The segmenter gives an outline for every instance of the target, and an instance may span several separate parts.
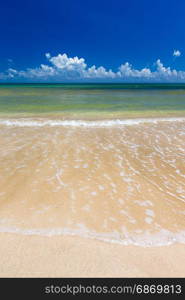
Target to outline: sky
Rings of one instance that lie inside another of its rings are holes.
[[[0,82],[64,82],[68,81],[103,82],[185,82],[185,20],[184,16],[185,8],[185,1],[181,0],[81,0],[32,0],[28,1],[18,0],[3,0],[0,4]]]

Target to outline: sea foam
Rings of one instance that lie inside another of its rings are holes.
[[[144,123],[152,123],[156,124],[160,122],[184,122],[185,118],[183,117],[173,117],[169,118],[148,118],[128,119],[124,119],[102,120],[91,121],[85,120],[65,120],[43,119],[33,119],[29,118],[9,119],[0,119],[0,125],[8,126],[23,127],[30,127],[59,126],[80,127],[103,127],[122,126],[127,126],[136,125]]]
[[[145,247],[155,247],[171,245],[177,243],[185,244],[185,231],[173,232],[165,229],[161,229],[161,230],[155,233],[151,233],[150,231],[143,231],[142,233],[138,234],[126,232],[125,231],[124,235],[117,232],[98,233],[92,230],[91,231],[82,224],[80,224],[79,228],[75,229],[65,228],[55,228],[45,229],[41,228],[33,229],[26,229],[15,227],[6,227],[0,226],[0,232],[7,233],[15,233],[25,235],[37,235],[50,237],[55,236],[74,236],[93,239],[103,241],[105,242],[118,244],[126,246],[131,245]]]

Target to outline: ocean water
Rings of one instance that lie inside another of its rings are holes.
[[[0,86],[0,231],[24,234],[57,235],[63,234],[75,235],[128,245],[132,244],[142,246],[157,246],[175,243],[185,243],[185,85],[99,85],[38,85],[12,85]]]
[[[66,84],[62,85],[58,84],[41,84],[29,85],[0,85],[0,113],[5,114],[19,114],[23,115],[38,114],[59,114],[65,117],[81,117],[90,116],[95,118],[108,117],[115,118],[118,116],[133,116],[134,114],[141,115],[153,115],[158,116],[168,114],[182,114],[185,110],[185,85],[180,84],[178,85],[136,84],[138,85],[130,84]]]

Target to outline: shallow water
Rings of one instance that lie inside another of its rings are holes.
[[[95,121],[50,119],[44,118],[15,118],[10,119],[0,118],[0,230],[7,232],[19,232],[25,234],[41,234],[45,235],[66,234],[72,234],[125,244],[134,244],[143,246],[164,245],[176,242],[185,243],[185,118],[111,120]]]
[[[61,85],[57,84],[35,84],[29,85],[24,84],[20,85],[0,85],[0,114],[22,114],[26,115],[35,114],[59,114],[65,116],[77,118],[79,114],[81,118],[92,116],[96,119],[101,117],[105,118],[109,116],[116,118],[119,116],[132,116],[136,114],[140,116],[150,115],[158,116],[162,115],[181,114],[185,111],[185,84],[166,84],[161,85],[157,84],[74,84],[65,84]]]

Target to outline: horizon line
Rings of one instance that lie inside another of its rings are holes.
[[[129,85],[127,84],[134,85],[140,85],[144,84],[149,85],[154,84],[159,85],[157,84],[164,85],[169,85],[173,84],[178,85],[183,85],[185,84],[185,80],[184,82],[91,82],[93,81],[87,82],[42,82],[36,81],[32,82],[28,81],[30,82],[0,82],[0,85],[8,84],[12,85],[17,84],[94,84],[98,85],[105,84],[116,84]]]

